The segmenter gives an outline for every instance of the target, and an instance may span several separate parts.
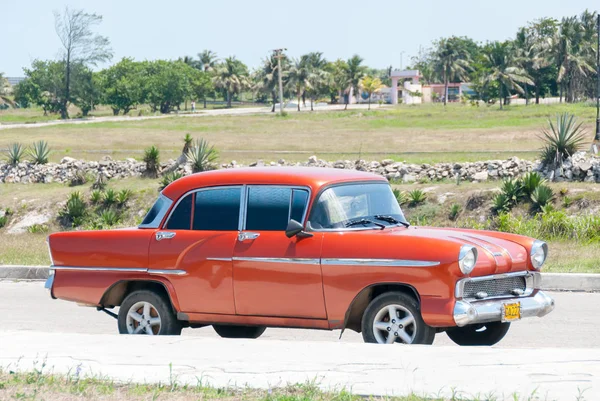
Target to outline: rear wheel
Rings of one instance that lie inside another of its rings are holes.
[[[118,328],[120,334],[166,335],[177,335],[181,334],[182,327],[180,323],[177,319],[172,309],[170,302],[161,295],[149,290],[139,290],[131,293],[125,298],[120,307],[118,317]]]
[[[362,322],[362,333],[364,341],[368,343],[391,344],[397,343],[408,344],[432,344],[435,336],[435,330],[426,324],[423,320],[418,306],[418,302],[412,297],[403,293],[393,292],[389,292],[381,295],[375,298],[368,306],[363,315]]]
[[[225,325],[213,325],[214,329],[220,337],[227,338],[236,338],[255,339],[259,337],[263,334],[267,327],[261,326],[247,326]]]
[[[495,344],[502,340],[507,333],[510,327],[510,323],[496,322],[483,323],[485,324],[468,325],[464,327],[455,327],[447,330],[446,332],[449,338],[458,345],[465,346],[490,346]]]

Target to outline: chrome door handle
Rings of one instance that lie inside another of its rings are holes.
[[[253,240],[259,237],[260,235],[259,233],[251,232],[240,232],[238,235],[238,241],[242,242],[248,240]]]
[[[175,237],[176,233],[174,232],[157,232],[155,236],[157,241],[161,241],[163,239],[170,239],[174,237]]]

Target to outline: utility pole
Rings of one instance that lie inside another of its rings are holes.
[[[283,52],[284,51],[288,49],[283,48],[281,49],[276,49],[274,50],[275,54],[275,58],[277,58],[278,62],[278,80],[279,90],[280,110],[280,114],[283,115],[283,94],[282,75],[281,62],[281,58],[284,57]]]
[[[597,110],[596,121],[596,130],[595,135],[594,142],[592,146],[592,152],[598,155],[600,143],[600,13],[598,13],[597,18],[597,33],[598,37],[597,44],[597,82],[596,105]]]

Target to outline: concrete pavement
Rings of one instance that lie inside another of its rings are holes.
[[[157,382],[168,383],[173,380],[181,384],[197,384],[199,380],[216,387],[248,387],[265,389],[314,380],[324,391],[347,389],[356,394],[388,396],[415,393],[419,395],[450,397],[453,393],[461,397],[477,398],[494,396],[498,400],[527,399],[554,400],[576,400],[582,392],[585,400],[600,399],[600,349],[510,349],[467,347],[393,346],[345,343],[236,340],[190,337],[162,337],[72,334],[2,331],[0,335],[0,365],[12,369],[30,370],[44,362],[48,371],[63,373],[80,371],[82,375],[99,375],[123,382]]]

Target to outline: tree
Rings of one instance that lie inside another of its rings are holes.
[[[513,90],[524,94],[524,90],[521,84],[526,84],[533,85],[533,81],[529,77],[524,69],[518,66],[514,56],[515,54],[511,42],[500,42],[496,41],[489,44],[484,47],[484,55],[490,72],[483,78],[485,83],[498,82],[499,92],[500,108],[503,109],[503,104],[506,98],[510,97],[511,91]]]
[[[213,72],[218,61],[217,53],[209,50],[205,50],[198,54],[199,59],[197,64],[197,68],[202,69],[206,73]],[[206,98],[210,92],[205,92],[203,96],[203,106],[206,110],[207,106],[207,102]]]
[[[89,112],[95,109],[95,106],[101,102],[101,93],[99,83],[98,74],[93,72],[84,65],[78,64],[73,70],[72,72],[74,79],[73,81],[74,85],[72,89],[73,97],[73,104],[80,108],[83,116],[88,116]]]
[[[360,82],[360,86],[368,95],[368,109],[370,110],[372,94],[380,91],[384,86],[379,78],[375,78],[371,76],[365,76]]]
[[[328,62],[323,56],[323,52],[313,52],[308,54],[307,55],[307,62],[309,74],[308,77],[309,86],[305,92],[310,96],[311,110],[312,112],[314,110],[313,106],[318,97],[326,93],[327,87],[329,80],[329,73],[326,68]]]
[[[358,90],[360,81],[366,73],[366,66],[362,65],[364,60],[358,55],[353,55],[347,62],[348,68],[347,72],[348,76],[348,80],[351,87],[358,102]],[[346,103],[345,109],[347,109],[348,101]],[[348,97],[351,95],[349,93]]]
[[[332,103],[337,103],[337,96],[341,97],[344,96],[344,92],[350,84],[348,65],[345,60],[338,59],[335,62],[329,63],[325,66],[325,69],[328,73],[328,80],[327,85]]]
[[[213,82],[216,87],[224,90],[226,94],[227,107],[231,109],[232,96],[240,92],[246,88],[250,87],[248,70],[245,64],[233,57],[229,57],[224,60],[224,62],[216,66],[215,71],[215,75],[213,78]]]
[[[143,62],[142,83],[143,93],[142,97],[151,107],[153,111],[159,110],[163,114],[169,113],[174,107],[178,108],[181,103],[193,96],[193,87],[192,82],[199,71],[180,61],[155,60],[150,62]]]
[[[129,58],[124,58],[116,64],[100,72],[98,77],[99,85],[103,94],[103,103],[110,105],[114,115],[118,115],[121,110],[125,116],[132,109],[142,102],[143,93],[142,86],[143,82],[142,73],[142,67],[141,63],[136,62]]]
[[[444,105],[447,105],[448,95],[448,90],[449,82],[456,80],[463,81],[467,80],[470,67],[471,56],[469,51],[468,42],[461,38],[453,36],[449,38],[442,38],[434,44],[435,48],[432,63],[436,76],[440,78],[444,84]]]
[[[297,59],[294,60],[289,72],[288,86],[292,89],[295,94],[297,98],[297,110],[300,111],[300,105],[302,96],[307,89],[311,87],[309,79],[310,72],[308,60],[308,56],[305,55]]]
[[[50,61],[34,60],[31,69],[24,69],[26,79],[18,84],[15,89],[15,100],[22,105],[36,104],[44,109],[44,115],[60,112],[64,104],[64,100],[66,96],[64,83],[65,81],[65,71],[64,62],[60,61]]]
[[[64,75],[64,94],[60,106],[61,118],[65,119],[68,118],[68,106],[72,99],[71,91],[73,66],[79,64],[86,66],[89,65],[96,65],[101,62],[107,61],[112,58],[112,52],[107,38],[96,34],[92,31],[92,27],[99,24],[102,20],[102,16],[87,13],[82,10],[71,10],[67,6],[62,14],[55,12],[55,29],[63,47],[62,62],[63,60],[65,70]]]
[[[271,112],[275,112],[275,107],[279,100],[277,95],[278,91],[278,82],[279,78],[278,61],[274,54],[262,60],[262,64],[254,76],[255,88],[258,92],[266,95],[271,96],[273,105],[272,106]],[[281,61],[281,67],[283,71],[282,76],[282,80],[285,86],[287,84],[289,64],[289,60],[287,57],[283,57]]]

